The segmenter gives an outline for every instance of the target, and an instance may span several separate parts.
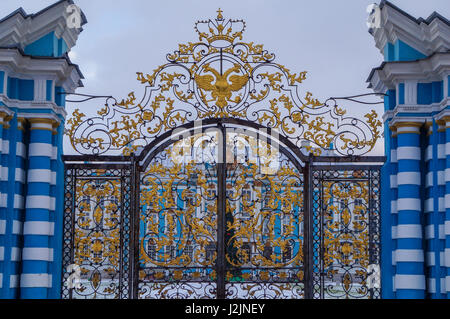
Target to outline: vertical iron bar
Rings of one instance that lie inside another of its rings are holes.
[[[216,264],[217,286],[217,299],[226,299],[225,286],[225,225],[226,203],[226,132],[221,122],[219,124],[221,135],[219,139],[219,155],[217,169],[218,195],[217,228],[217,255]]]
[[[374,220],[373,209],[372,188],[372,176],[370,168],[368,171],[368,201],[369,199],[368,208],[368,219],[369,225],[368,223],[369,241],[369,265],[373,264],[374,262],[373,250],[374,246],[373,229],[373,224]],[[372,298],[373,300],[374,291],[373,287],[369,292],[371,300]]]
[[[131,193],[130,210],[130,227],[131,227],[129,248],[130,270],[129,286],[130,288],[130,299],[138,299],[138,286],[139,282],[138,278],[139,262],[139,214],[140,210],[139,197],[139,178],[138,163],[134,152],[131,156],[130,180],[131,182],[130,189]]]
[[[72,173],[73,178],[72,179],[72,200],[71,221],[71,231],[70,238],[71,236],[70,245],[70,263],[74,263],[75,248],[74,244],[75,226],[75,217],[77,206],[76,208],[77,202],[76,204],[77,198],[77,190],[76,185],[78,169],[74,167]],[[69,289],[69,299],[73,299],[73,289]],[[66,267],[68,266],[70,265],[66,265]],[[82,265],[77,265],[80,266]]]
[[[304,258],[304,293],[305,299],[312,299],[313,294],[312,291],[312,287],[313,256],[313,252],[311,243],[312,241],[313,232],[311,232],[312,216],[311,212],[314,210],[311,207],[311,189],[312,185],[310,181],[311,181],[311,162],[312,158],[311,156],[305,164],[304,171],[304,190],[303,194],[304,198],[303,200],[304,214]]]
[[[318,229],[319,231],[319,252],[318,256],[320,265],[319,267],[320,277],[320,299],[324,299],[324,285],[325,287],[324,280],[324,223],[323,219],[324,205],[324,174],[327,173],[320,169],[319,180],[320,189],[319,192],[319,204],[317,217],[319,221]]]

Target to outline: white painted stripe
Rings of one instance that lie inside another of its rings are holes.
[[[446,282],[445,277],[440,279],[441,283],[441,293],[446,293]]]
[[[399,249],[395,251],[395,258],[396,262],[424,262],[424,254],[423,250],[416,250],[410,249],[412,250],[403,249]]]
[[[397,204],[397,200],[392,200],[391,203],[391,214],[397,214],[397,209],[398,205]]]
[[[397,127],[397,132],[400,133],[404,132],[408,133],[413,132],[419,133],[421,129],[415,126],[400,126],[402,127]],[[408,95],[407,93],[405,97],[408,97]]]
[[[3,273],[0,273],[0,288],[3,288]]]
[[[31,128],[36,129],[43,129],[52,130],[53,128],[51,123],[32,123],[31,126]]]
[[[424,290],[426,285],[425,284],[425,276],[421,275],[396,275],[395,278],[395,286],[397,290],[400,289],[413,289]]]
[[[19,275],[11,275],[10,278],[10,288],[18,288],[19,286]]]
[[[449,208],[450,208],[450,194],[446,194],[445,197],[445,205],[446,209]]]
[[[397,174],[397,181],[398,185],[421,185],[421,173],[419,172],[402,172]]]
[[[450,248],[446,248],[444,251],[444,263],[445,267],[450,267]]]
[[[21,277],[20,282],[20,286],[23,288],[38,288],[40,287],[51,288],[52,284],[52,276],[48,274],[44,273],[45,274],[22,274]]]
[[[393,275],[392,278],[392,287],[394,292],[396,292],[395,281],[395,275]]]
[[[0,220],[0,235],[4,235],[6,232],[6,220]]]
[[[22,225],[23,223],[20,221],[14,220],[13,223],[13,234],[16,235],[22,235],[22,230],[23,232]]]
[[[25,144],[21,142],[17,142],[16,145],[16,156],[23,157],[21,158],[26,158],[27,156],[26,148]]]
[[[28,171],[28,183],[46,183],[50,184],[52,180],[52,172],[51,170],[39,169],[33,169]]]
[[[450,155],[450,142],[449,142],[445,144],[445,155],[448,156]]]
[[[397,159],[398,161],[403,160],[420,160],[421,158],[421,151],[420,147],[408,147],[404,146],[406,147],[401,147],[397,148]]]
[[[446,168],[445,171],[445,180],[446,182],[450,182],[450,168]]]
[[[4,255],[5,247],[0,247],[0,261],[4,261]]]
[[[421,200],[418,198],[401,198],[397,200],[398,209],[399,211],[404,210],[408,210],[421,211]]]
[[[440,265],[441,267],[445,267],[445,253],[446,252],[442,251],[439,253],[440,259]]]
[[[15,181],[20,183],[25,184],[26,180],[26,177],[25,170],[24,170],[20,168],[16,168],[15,171]]]
[[[14,197],[14,209],[24,209],[24,196],[17,194],[15,194]]]
[[[3,208],[7,208],[7,203],[8,195],[7,193],[4,193],[0,194],[0,207]]]
[[[20,262],[21,260],[21,253],[22,253],[21,249],[16,247],[12,247],[11,250],[11,261],[16,262]]]
[[[397,157],[397,150],[391,150],[391,163],[396,163],[398,162]]]
[[[429,278],[427,279],[428,283],[428,293],[436,293],[436,282],[435,278]]]
[[[433,186],[433,172],[430,172],[426,174],[426,176],[425,187],[429,187]]]
[[[434,225],[427,225],[425,228],[425,239],[433,239],[435,235],[434,229]]]
[[[438,211],[441,212],[445,212],[445,201],[444,197],[439,197],[438,200]]]
[[[425,200],[424,205],[424,210],[426,213],[433,212],[434,208],[434,199],[432,198]]]
[[[426,257],[426,266],[430,266],[430,267],[435,265],[436,264],[435,259],[435,253],[433,252],[427,252]]]
[[[10,147],[9,140],[3,140],[0,142],[1,144],[2,150],[1,150],[3,155],[9,155]]]
[[[450,235],[450,221],[445,221],[444,228],[444,233],[446,236]]]
[[[425,161],[428,161],[432,159],[433,155],[433,150],[432,145],[430,145],[426,148],[425,155]]]
[[[449,292],[450,292],[450,276],[446,276],[448,277],[445,277],[445,283],[446,291]]]
[[[1,181],[5,182],[9,180],[8,176],[9,170],[9,168],[7,167],[1,167]]]
[[[34,195],[30,196],[27,196],[26,203],[26,209],[45,209],[53,211],[55,210],[55,207],[56,199],[52,197],[47,196],[43,196]]]
[[[398,225],[397,228],[397,239],[417,238],[418,239],[422,238],[422,226],[413,224],[411,225]]]
[[[56,172],[52,172],[51,175],[51,185],[56,186],[57,182],[57,174]]]
[[[54,146],[52,149],[52,154],[51,159],[53,160],[57,160],[58,149],[59,148]]]
[[[49,157],[51,158],[53,154],[53,147],[51,144],[41,143],[30,143],[29,146],[29,157],[34,157],[38,156],[45,157]]]
[[[446,157],[446,145],[444,144],[438,144],[438,159],[445,159]]]
[[[439,236],[438,234],[440,240],[445,240],[445,229],[443,224],[442,224],[438,225]]]
[[[22,260],[44,261],[52,262],[53,260],[53,249],[49,248],[24,248],[23,251]]]
[[[392,239],[397,239],[397,237],[398,231],[397,226],[392,226],[391,229],[392,233],[391,234]],[[394,254],[394,251],[393,252]]]
[[[23,234],[26,235],[34,235],[53,236],[54,234],[54,223],[52,222],[46,222],[30,221],[24,223],[24,227]]]
[[[391,175],[390,178],[390,188],[396,188],[398,187],[397,180],[397,175]]]
[[[443,171],[438,171],[437,173],[438,181],[438,185],[441,186],[445,186],[445,172]]]

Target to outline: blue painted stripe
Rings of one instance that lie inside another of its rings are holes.
[[[396,249],[409,249],[417,251],[423,250],[423,241],[422,234],[414,234],[409,238],[404,238],[403,227],[400,226],[410,227],[412,224],[420,229],[422,225],[421,217],[422,213],[421,197],[421,187],[417,185],[406,185],[398,184],[398,208],[397,219],[398,227],[402,229],[402,232],[399,231],[396,243]],[[425,276],[424,267],[424,262],[408,261],[397,261],[396,266],[396,275],[421,275]],[[398,163],[398,172],[408,172],[421,173],[421,166],[422,162],[421,158],[412,160],[408,159],[405,160],[401,159],[401,152],[397,149]],[[420,148],[421,144],[420,135],[411,133],[399,134],[397,139],[398,147],[413,147]],[[400,299],[408,298],[411,293],[408,289],[404,289],[397,287],[396,293],[396,297]],[[424,290],[418,288],[414,296],[421,296],[425,294]],[[418,202],[417,210],[410,210],[415,208],[411,205],[403,206],[403,202],[412,204]],[[418,286],[421,283],[414,283]]]
[[[393,198],[392,189],[390,183],[390,177],[394,168],[391,162],[391,149],[393,146],[392,139],[392,133],[389,128],[388,122],[384,124],[386,140],[385,138],[385,155],[387,158],[386,164],[381,168],[381,189],[382,193],[381,200],[381,247],[384,247],[381,251],[381,267],[383,271],[381,273],[381,280],[382,298],[391,299],[394,297],[393,290],[393,285],[392,278],[394,274],[392,263],[392,232],[390,220],[391,220],[391,211],[390,213],[391,201]],[[390,102],[392,102],[392,92],[390,92],[390,99],[385,98],[385,108],[390,109]],[[395,102],[395,90],[393,94]]]
[[[404,83],[400,83],[399,86],[399,100],[398,104],[401,105],[405,104],[405,85]]]
[[[62,271],[61,267],[62,263],[62,253],[63,249],[62,245],[63,241],[64,193],[64,164],[62,160],[63,152],[63,144],[64,122],[58,127],[54,145],[58,147],[58,150],[56,164],[54,168],[57,174],[56,179],[57,184],[54,190],[54,194],[56,198],[56,204],[55,202],[56,210],[54,216],[55,226],[54,235],[49,246],[54,249],[54,260],[51,266],[52,279],[53,279],[52,287],[49,292],[49,298],[56,299],[61,299],[61,285]]]
[[[49,262],[45,260],[38,261],[32,260],[22,260],[23,270],[22,274],[50,274]],[[50,197],[50,185],[47,183],[29,183],[27,191],[27,200],[30,199],[30,203],[33,203],[32,198],[37,195]],[[24,234],[24,248],[36,247],[37,248],[49,248],[49,236],[35,235]],[[25,221],[40,221],[49,222],[51,211],[47,209],[37,208],[26,208],[26,212]],[[48,157],[42,156],[29,156],[29,169],[51,169],[51,154],[48,154]],[[43,143],[52,145],[52,134],[50,131],[42,130],[30,130],[30,143]],[[32,291],[34,293],[33,298],[44,299],[48,298],[48,290],[47,286],[40,289],[35,288],[21,287],[21,297],[30,296]]]
[[[16,187],[15,177],[16,157],[16,152],[17,142],[23,142],[23,132],[17,129],[18,122],[16,115],[9,123],[11,127],[8,130],[9,150],[9,154],[7,157],[8,169],[8,181],[7,185],[8,191],[7,207],[8,223],[7,231],[8,237],[7,245],[9,249],[4,258],[9,261],[4,273],[3,283],[4,291],[4,298],[9,299],[14,299],[18,297],[18,288],[11,288],[10,286],[11,276],[18,276],[20,269],[20,260],[13,262],[12,260],[12,252],[11,248],[16,247],[21,247],[22,239],[20,235],[15,235],[13,227],[14,225],[14,221],[22,221],[22,212],[14,208],[14,195],[20,192],[20,188]]]

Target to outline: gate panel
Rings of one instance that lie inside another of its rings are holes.
[[[328,168],[314,167],[312,174],[312,207],[313,217],[312,224],[313,270],[312,274],[313,282],[313,298],[328,299],[352,299],[361,298],[368,299],[381,298],[380,291],[380,275],[379,271],[380,261],[380,167],[368,167],[349,165],[347,166]]]
[[[175,143],[156,155],[141,175],[140,186],[139,284],[139,298],[150,299],[205,299],[216,298],[217,290],[216,262],[217,258],[217,175],[215,150],[216,138],[215,134],[209,135],[198,134]]]
[[[226,184],[227,196],[225,244],[226,274],[226,298],[253,299],[293,299],[304,298],[303,233],[303,176],[288,158],[277,149],[267,144],[239,134],[228,134],[228,143],[227,174]]]
[[[129,279],[131,274],[130,265],[131,212],[131,187],[132,183],[130,167],[118,166],[109,169],[107,164],[103,166],[75,165],[66,165],[64,228],[63,268],[63,286],[62,297],[73,299],[125,299],[130,298],[131,290]]]

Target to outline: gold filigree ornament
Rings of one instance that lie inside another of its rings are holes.
[[[274,54],[264,49],[263,45],[242,41],[246,25],[243,20],[225,19],[220,9],[216,18],[197,22],[194,29],[198,34],[198,41],[181,44],[173,54],[167,54],[167,63],[157,67],[151,74],[137,73],[137,80],[146,86],[144,95],[140,100],[133,91],[126,99],[117,100],[110,97],[95,117],[88,117],[77,109],[67,123],[66,132],[74,149],[80,153],[104,154],[110,151],[118,151],[128,155],[136,151],[138,147],[147,145],[162,135],[182,125],[205,119],[238,119],[276,130],[299,147],[305,147],[305,141],[309,142],[307,151],[319,156],[322,150],[334,145],[336,151],[342,155],[362,155],[371,151],[381,136],[381,124],[375,111],[368,113],[363,120],[352,117],[345,117],[346,111],[333,99],[322,102],[300,86],[306,79],[307,72],[293,73],[286,67],[276,62]]]

